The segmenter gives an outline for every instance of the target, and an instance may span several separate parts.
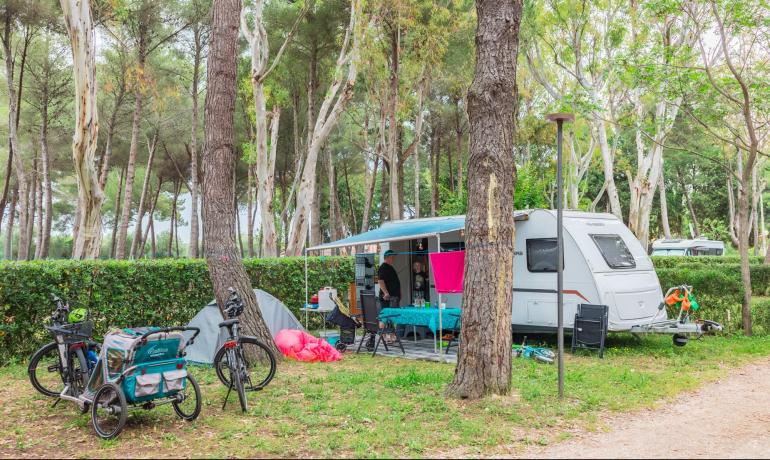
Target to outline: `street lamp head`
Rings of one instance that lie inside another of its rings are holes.
[[[573,122],[575,118],[574,114],[568,113],[553,113],[546,115],[546,120],[553,122]]]

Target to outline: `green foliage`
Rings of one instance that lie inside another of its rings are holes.
[[[185,324],[214,296],[205,260],[163,259],[134,261],[66,261],[0,262],[0,306],[4,319],[0,327],[0,362],[28,357],[38,346],[50,339],[43,327],[52,312],[51,293],[70,301],[71,306],[89,307],[98,334],[103,334],[111,327]],[[244,262],[253,286],[267,291],[281,300],[297,315],[304,301],[305,263],[303,258],[282,258],[278,259],[249,259]],[[333,286],[340,290],[347,289],[348,282],[353,279],[353,259],[341,257],[308,258],[308,281],[311,292],[325,286]]]

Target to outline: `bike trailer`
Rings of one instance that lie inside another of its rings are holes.
[[[183,354],[186,341],[181,332],[162,332],[142,338],[148,332],[159,329],[145,327],[141,328],[129,328],[112,331],[105,336],[98,365],[89,382],[87,393],[94,393],[106,382],[113,382],[120,386],[129,405],[171,396],[185,387],[187,372],[185,359]]]

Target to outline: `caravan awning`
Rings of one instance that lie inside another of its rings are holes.
[[[332,242],[308,248],[308,251],[328,249],[406,240],[435,236],[441,234],[460,230],[465,228],[465,216],[451,216],[438,218],[416,219],[387,222],[377,229]]]
[[[429,218],[402,220],[387,222],[377,229],[332,242],[308,248],[307,251],[321,250],[397,241],[409,240],[428,237],[432,237],[442,234],[465,229],[465,215],[457,216]],[[527,219],[530,211],[515,211],[514,220],[518,221]]]

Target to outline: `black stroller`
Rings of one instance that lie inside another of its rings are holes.
[[[330,293],[330,298],[335,302],[335,308],[326,316],[325,321],[340,328],[340,337],[334,347],[341,352],[346,350],[348,345],[352,345],[355,343],[356,329],[361,326],[352,314],[350,314],[350,309],[340,299]]]

